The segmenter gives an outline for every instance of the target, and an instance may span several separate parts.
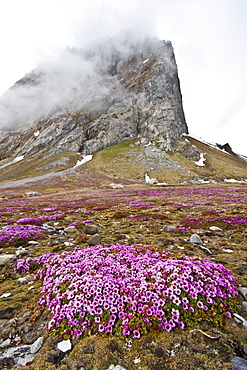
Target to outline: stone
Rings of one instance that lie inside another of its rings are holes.
[[[168,232],[172,232],[176,230],[176,227],[171,225],[167,225],[163,227],[162,231]]]
[[[0,358],[0,369],[11,369],[15,364],[14,358],[12,357],[3,357],[5,358]]]
[[[88,244],[92,246],[99,245],[100,243],[100,238],[99,234],[97,234],[93,235],[88,241]]]
[[[32,354],[27,354],[26,356],[22,357],[17,357],[16,362],[16,364],[21,366],[25,366],[30,363],[34,361],[35,356]]]
[[[209,230],[214,231],[222,231],[222,229],[216,226],[211,226],[210,225]]]
[[[0,348],[4,348],[9,346],[11,344],[11,340],[9,338],[5,340],[0,344]]]
[[[231,364],[235,367],[236,370],[247,370],[247,360],[236,356],[237,357],[235,357],[231,360]]]
[[[44,342],[44,337],[40,337],[30,346],[30,350],[31,354],[34,354],[38,352],[42,346]]]
[[[16,306],[11,306],[6,308],[0,309],[0,318],[3,319],[10,319],[14,316],[14,312],[20,308],[20,305],[14,305]]]
[[[67,233],[73,233],[77,232],[77,230],[75,226],[69,226],[67,227],[63,230]]]
[[[85,224],[84,231],[86,234],[90,234],[93,235],[98,233],[99,231],[97,226],[93,224],[87,223],[89,224]]]
[[[126,370],[126,368],[125,368],[120,365],[116,365],[116,366],[112,364],[112,365],[109,366],[108,370]]]
[[[234,318],[236,322],[245,326],[246,328],[247,326],[247,320],[241,316],[235,313],[233,313]]]
[[[14,260],[15,260],[16,256],[15,254],[3,254],[1,255],[0,256],[0,266],[4,266],[8,264]]]
[[[246,311],[247,309],[247,301],[243,301],[242,304],[243,307]]]
[[[247,299],[247,287],[239,287],[238,289],[242,294],[244,297],[245,298]]]
[[[60,342],[57,344],[57,348],[62,352],[66,352],[70,350],[71,350],[72,346],[71,342],[68,338],[68,340],[64,340]]]
[[[35,357],[34,356],[34,355],[30,353],[30,346],[28,345],[24,345],[22,346],[18,346],[6,349],[6,350],[1,353],[0,357],[0,361],[6,358],[12,358],[14,359],[14,363],[20,365],[20,366],[24,366],[28,363],[33,361]]]
[[[203,243],[200,237],[196,234],[192,234],[190,238],[190,241],[191,243],[196,245],[203,244]]]
[[[245,344],[243,345],[243,349],[245,353],[246,355],[247,353],[247,344]]]

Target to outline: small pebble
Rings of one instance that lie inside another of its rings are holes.
[[[101,244],[100,243],[100,238],[99,234],[97,234],[93,235],[88,241],[88,244],[92,246],[97,245]]]
[[[196,234],[192,234],[190,238],[190,242],[193,244],[203,244],[201,238]]]
[[[71,342],[69,339],[67,340],[62,341],[57,344],[58,349],[63,352],[67,352],[67,351],[71,350],[72,346]]]
[[[75,226],[69,226],[67,227],[63,230],[67,233],[73,233],[77,232],[77,230]]]
[[[172,232],[176,230],[176,227],[171,225],[168,225],[164,226],[162,230],[166,232]]]
[[[209,230],[214,231],[222,231],[222,229],[216,226],[211,226],[210,225]]]

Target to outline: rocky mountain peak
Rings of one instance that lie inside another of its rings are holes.
[[[171,149],[171,143],[179,139],[183,133],[188,133],[182,105],[182,101],[176,63],[171,43],[151,38],[139,40],[130,40],[122,36],[84,50],[72,49],[67,49],[57,58],[41,65],[35,70],[25,76],[3,95],[0,102],[1,129],[0,134],[0,153],[1,159],[19,155],[28,156],[40,152],[47,157],[69,150],[80,152],[85,155],[92,154],[102,149],[133,138],[141,137],[158,140],[165,149]]]

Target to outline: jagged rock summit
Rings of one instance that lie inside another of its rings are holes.
[[[0,102],[0,159],[21,156],[28,157],[39,152],[46,158],[69,150],[86,155],[92,154],[107,147],[135,138],[140,137],[158,141],[163,149],[169,150],[173,142],[179,140],[182,134],[188,132],[183,110],[177,67],[171,42],[160,41],[154,38],[148,38],[140,40],[130,39],[122,36],[115,39],[111,39],[88,50],[66,49],[64,53],[51,63],[45,63],[24,77],[3,95]]]

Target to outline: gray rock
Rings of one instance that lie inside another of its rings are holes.
[[[247,360],[244,359],[239,357],[235,357],[231,360],[231,364],[235,367],[236,370],[247,370]]]
[[[200,237],[196,234],[192,234],[190,238],[190,242],[193,244],[198,245],[203,244],[203,243]]]
[[[0,362],[6,358],[12,358],[14,359],[14,363],[19,365],[22,366],[26,366],[26,364],[33,361],[35,357],[34,354],[38,352],[42,346],[44,341],[44,337],[40,337],[31,345],[25,345],[9,348],[3,351],[0,356]]]
[[[93,224],[85,224],[84,231],[87,234],[93,235],[98,233],[99,231],[97,226]]]
[[[33,361],[35,357],[33,354],[27,354],[26,356],[22,357],[17,357],[16,362],[16,364],[21,366],[25,366],[29,363],[33,362]]]
[[[172,232],[176,230],[176,227],[171,225],[168,225],[164,226],[162,230],[166,232]]]
[[[93,235],[88,241],[88,244],[92,246],[97,245],[101,244],[100,243],[100,238],[99,234],[97,234]]]
[[[238,289],[242,294],[244,297],[245,298],[247,299],[247,287],[239,287]]]
[[[247,301],[243,301],[242,304],[243,307],[246,311],[247,309]]]
[[[247,326],[247,320],[241,316],[235,313],[233,313],[234,318],[236,322],[240,324],[241,322],[246,328]]]
[[[0,344],[0,348],[4,348],[9,346],[11,344],[11,340],[9,338],[5,340]]]
[[[3,319],[11,319],[14,315],[15,311],[19,309],[20,307],[20,305],[14,305],[16,306],[11,306],[1,309],[0,310],[0,318]]]
[[[4,266],[13,261],[14,259],[15,261],[16,255],[14,254],[2,254],[4,255],[0,255],[0,266]]]
[[[63,230],[67,233],[73,233],[77,232],[77,230],[75,226],[69,226],[67,227]]]
[[[44,342],[44,337],[39,337],[30,347],[30,353],[33,354],[37,353],[40,349],[42,346]]]
[[[245,353],[246,355],[247,353],[247,344],[244,344],[243,349]]]

